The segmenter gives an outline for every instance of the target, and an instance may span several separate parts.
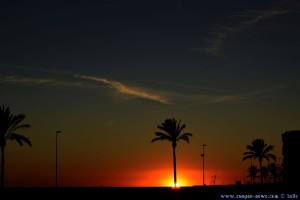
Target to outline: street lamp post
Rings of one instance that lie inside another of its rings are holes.
[[[204,166],[204,155],[205,157],[204,151],[204,147],[207,145],[205,144],[201,145],[203,146],[203,154],[202,152],[201,157],[203,157],[203,186],[205,186],[205,179]]]
[[[58,133],[62,132],[60,131],[56,131],[56,188],[58,185],[57,176],[58,178],[57,169],[57,155],[58,141]]]

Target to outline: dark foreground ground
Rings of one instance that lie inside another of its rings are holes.
[[[183,187],[176,189],[168,187],[65,187],[51,188],[43,187],[31,188],[27,187],[21,188],[7,188],[0,190],[0,199],[43,199],[118,199],[191,199],[264,199],[300,199],[300,186],[269,185],[235,185],[229,186],[205,186]]]

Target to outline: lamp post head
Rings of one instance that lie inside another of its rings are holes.
[[[60,133],[62,131],[56,131],[56,133]]]
[[[205,144],[201,145],[204,146],[208,146]]]

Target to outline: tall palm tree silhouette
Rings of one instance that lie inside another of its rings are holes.
[[[192,136],[192,133],[182,133],[181,135],[181,131],[187,126],[184,124],[181,125],[181,120],[179,120],[179,122],[174,118],[170,119],[165,119],[165,121],[161,124],[156,127],[164,132],[155,132],[155,134],[157,137],[151,140],[152,143],[158,140],[167,140],[171,142],[172,143],[173,153],[173,157],[174,177],[174,185],[176,188],[177,184],[176,165],[176,154],[175,150],[177,145],[177,142],[179,142],[179,140],[183,140],[189,143],[189,136]]]
[[[0,187],[3,188],[4,186],[4,164],[5,158],[4,156],[7,140],[16,140],[22,147],[23,143],[23,142],[29,144],[27,145],[32,146],[30,140],[26,137],[17,133],[17,131],[25,128],[29,128],[32,127],[28,124],[19,124],[25,119],[25,115],[21,114],[15,115],[11,114],[10,108],[8,107],[5,108],[3,104],[0,108],[0,138],[1,158],[1,178]]]
[[[261,183],[263,183],[262,165],[263,159],[266,159],[268,162],[270,158],[276,161],[276,157],[274,154],[268,153],[275,148],[273,147],[275,146],[265,144],[264,140],[262,139],[255,139],[252,141],[252,145],[247,145],[246,147],[249,151],[243,153],[243,155],[245,155],[242,160],[253,159],[251,158],[255,159],[257,158],[259,162],[260,175],[261,179]]]

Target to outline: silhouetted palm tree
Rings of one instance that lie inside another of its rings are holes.
[[[181,121],[180,119],[178,123],[176,119],[172,118],[173,119],[167,119],[161,124],[156,127],[164,132],[155,132],[155,135],[158,136],[150,141],[153,142],[154,142],[158,140],[166,140],[171,142],[172,143],[173,153],[173,157],[174,177],[174,186],[177,186],[176,165],[176,154],[175,150],[177,145],[177,142],[179,142],[179,140],[183,140],[189,143],[189,136],[192,136],[192,133],[182,133],[181,135],[181,131],[187,126],[185,124],[181,125]]]
[[[276,163],[274,162],[275,163],[270,163],[268,166],[268,171],[269,171],[271,176],[272,176],[274,184],[275,183],[277,182],[277,178],[280,178],[280,174],[281,170],[280,166]]]
[[[22,114],[16,115],[11,114],[10,108],[8,107],[5,108],[3,104],[0,108],[0,137],[1,157],[1,178],[0,187],[3,188],[4,186],[4,164],[5,158],[4,156],[6,144],[7,140],[15,140],[21,145],[23,145],[23,142],[27,143],[31,147],[31,143],[29,139],[24,136],[17,133],[18,130],[26,128],[30,128],[30,124],[19,124],[24,120],[25,116],[25,115]]]
[[[256,175],[258,171],[259,171],[257,167],[253,165],[251,165],[248,169],[248,177],[252,178],[251,179],[251,183],[254,184],[255,184],[255,179],[257,176]]]
[[[252,145],[247,145],[247,147],[246,147],[249,151],[243,153],[243,155],[245,155],[242,160],[251,159],[255,159],[257,158],[259,162],[259,167],[261,173],[262,170],[262,163],[263,159],[266,159],[268,162],[270,157],[272,159],[275,161],[276,161],[276,157],[274,154],[268,153],[275,148],[273,147],[275,146],[265,144],[264,140],[262,139],[255,139],[252,141]],[[263,179],[262,172],[261,175],[261,183],[263,183]]]
[[[266,166],[262,166],[262,168],[260,170],[260,174],[263,178],[264,182],[266,182],[268,177],[269,177],[269,171],[267,167]]]

